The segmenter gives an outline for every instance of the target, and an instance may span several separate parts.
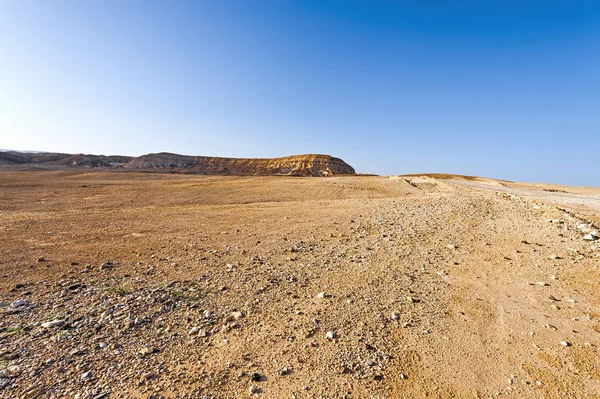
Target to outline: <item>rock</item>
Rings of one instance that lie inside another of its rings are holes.
[[[233,320],[237,320],[243,317],[243,316],[242,312],[238,311],[235,311],[230,314],[232,315],[230,315]]]
[[[393,312],[392,312],[391,316],[392,320],[399,320],[400,318],[400,313],[395,311]]]
[[[252,385],[249,389],[249,393],[252,394],[258,393],[258,388],[256,386]]]
[[[55,320],[48,322],[43,323],[40,325],[44,328],[49,329],[62,326],[65,324],[65,321],[61,319],[55,319]]]
[[[110,262],[104,262],[100,267],[101,270],[111,269],[115,266]]]
[[[152,346],[146,346],[142,348],[137,352],[143,356],[144,356],[161,352],[159,351],[161,350],[157,348]]]
[[[212,316],[213,312],[209,310],[204,310],[203,314],[205,318],[210,318]]]
[[[22,299],[18,299],[20,300],[13,301],[10,306],[13,308],[18,308],[26,305],[28,303],[24,300]]]
[[[46,393],[46,390],[44,384],[40,386],[33,387],[29,389],[28,390],[23,397],[23,398],[28,399],[32,399],[37,398]]]
[[[43,257],[38,257],[37,260],[37,262],[44,262],[45,260],[46,259],[42,256]]]
[[[156,374],[151,372],[148,372],[143,374],[143,379],[148,380],[154,379],[158,377],[157,376]]]
[[[256,382],[261,381],[262,378],[260,374],[258,373],[253,373],[251,376],[251,381],[252,381]]]
[[[5,388],[11,383],[12,379],[8,377],[0,377],[0,390]]]
[[[548,286],[550,285],[546,282],[539,281],[535,283],[538,285],[543,286]]]
[[[561,341],[560,343],[562,346],[567,347],[572,346],[570,345],[572,344],[567,341]]]
[[[199,333],[200,329],[200,327],[194,327],[187,333],[190,335],[195,335]]]
[[[330,340],[334,340],[336,336],[336,334],[332,331],[327,331],[326,336],[326,338]]]
[[[83,373],[81,377],[82,382],[83,381],[87,381],[91,379],[92,377],[92,372],[90,371],[86,371],[88,372]]]
[[[316,297],[320,299],[322,299],[326,297],[326,296],[325,292],[322,292],[318,293]]]
[[[589,233],[584,236],[583,239],[583,240],[590,241],[594,241],[598,239],[599,238],[598,233],[594,232]]]

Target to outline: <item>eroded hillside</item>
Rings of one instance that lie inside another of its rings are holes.
[[[62,169],[69,168],[142,170],[147,171],[192,173],[198,174],[237,175],[274,175],[315,176],[319,177],[350,174],[354,174],[355,170],[342,160],[328,155],[312,154],[298,155],[279,158],[231,158],[196,156],[190,156],[168,153],[149,154],[137,157],[72,154],[39,153],[0,152],[0,166],[4,169],[14,168],[31,169]]]

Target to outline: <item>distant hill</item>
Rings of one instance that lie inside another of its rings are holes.
[[[190,156],[168,153],[159,153],[143,155],[139,157],[54,153],[37,153],[10,151],[2,151],[0,155],[0,165],[4,167],[54,169],[77,168],[94,168],[177,172],[201,174],[265,175],[327,176],[347,174],[355,174],[354,169],[342,160],[328,155],[313,154],[297,155],[279,158],[229,158],[198,156]]]

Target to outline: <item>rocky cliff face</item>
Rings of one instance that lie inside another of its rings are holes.
[[[267,175],[320,176],[329,176],[355,173],[354,169],[342,160],[328,155],[311,154],[290,156],[279,158],[230,158],[195,156],[190,156],[168,153],[149,154],[138,157],[70,154],[0,152],[0,165],[7,166],[29,166],[42,167],[47,169],[62,168],[124,168],[132,170],[153,170],[158,171],[169,170],[201,174]]]
[[[342,160],[328,155],[321,155],[313,154],[292,156],[280,158],[228,158],[199,156],[195,157],[166,153],[144,155],[134,159],[125,165],[126,168],[148,169],[159,168],[183,169],[203,174],[232,174],[255,175],[288,175],[311,176],[326,176],[355,173],[354,169]]]

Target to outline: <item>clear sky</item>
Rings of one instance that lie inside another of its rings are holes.
[[[270,157],[304,153],[325,153],[341,157],[362,173],[393,174],[428,172],[460,173],[517,180],[600,186],[600,3],[596,1],[521,1],[461,0],[366,1],[206,0],[183,1],[121,0],[0,0],[0,148],[50,151],[132,155],[163,151],[195,155]]]

